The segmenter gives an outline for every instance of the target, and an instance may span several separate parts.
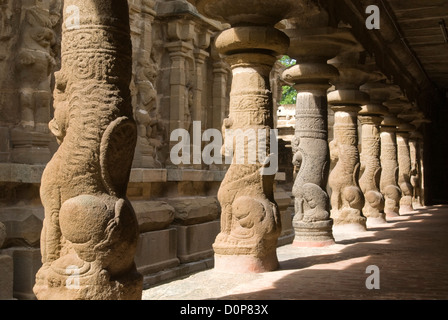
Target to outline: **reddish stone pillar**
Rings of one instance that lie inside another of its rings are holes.
[[[137,136],[136,126],[133,117],[129,86],[132,74],[132,50],[129,26],[129,12],[126,0],[64,0],[64,21],[62,41],[62,70],[56,74],[55,115],[49,126],[61,145],[43,173],[41,188],[41,199],[45,209],[45,219],[41,237],[42,267],[37,273],[34,291],[38,299],[61,300],[118,300],[141,299],[142,289],[142,276],[137,273],[134,260],[139,232],[136,216],[126,194]]]
[[[240,1],[220,0],[190,0],[203,15],[231,24],[232,28],[222,32],[216,39],[216,49],[224,55],[232,70],[233,78],[230,99],[230,112],[223,129],[232,130],[233,133],[244,132],[250,136],[244,147],[248,147],[250,143],[260,143],[260,138],[267,140],[266,150],[269,155],[269,140],[277,138],[269,135],[269,130],[273,128],[273,103],[269,75],[278,57],[286,52],[290,38],[273,26],[289,14],[301,14],[293,10],[303,5],[302,1],[284,0],[277,1],[267,0],[244,0]],[[215,253],[215,269],[228,272],[261,272],[274,270],[279,266],[276,253],[277,241],[281,231],[280,215],[278,207],[274,200],[273,189],[275,172],[266,172],[266,168],[275,164],[271,159],[270,163],[262,163],[259,158],[254,162],[250,162],[250,155],[245,153],[242,164],[236,163],[235,154],[232,163],[221,185],[218,195],[222,210],[221,217],[221,230],[213,246]],[[231,138],[225,133],[226,144],[235,145],[237,137]]]

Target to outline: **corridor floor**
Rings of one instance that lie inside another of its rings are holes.
[[[281,267],[277,271],[259,274],[230,274],[209,270],[192,275],[187,278],[156,286],[144,291],[143,296],[144,300],[275,300],[410,300],[444,300],[448,298],[448,205],[421,208],[411,213],[390,219],[387,223],[368,228],[368,231],[352,235],[335,234],[336,244],[325,248],[294,248],[290,244],[277,249]],[[371,283],[373,275],[380,288],[368,289],[365,283]],[[369,266],[378,266],[377,272],[371,273],[365,272]]]

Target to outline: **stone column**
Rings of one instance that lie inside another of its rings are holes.
[[[399,205],[401,197],[401,191],[398,185],[397,177],[398,173],[397,148],[396,141],[396,132],[398,123],[398,119],[389,112],[384,117],[380,127],[381,147],[381,167],[382,169],[380,179],[380,190],[385,199],[385,204],[384,211],[387,217],[399,216]]]
[[[421,188],[420,186],[422,177],[421,178],[420,157],[419,152],[420,144],[423,138],[422,134],[421,134],[417,129],[410,133],[409,142],[410,157],[411,165],[410,182],[412,186],[413,190],[412,200],[413,202],[413,208],[423,207]]]
[[[7,89],[5,93],[0,92],[0,104],[2,104],[2,121],[8,121],[10,116],[17,112],[13,123],[18,125],[10,129],[11,162],[25,164],[46,164],[51,158],[50,146],[52,139],[48,129],[51,109],[51,88],[52,74],[57,67],[56,54],[57,56],[55,27],[58,23],[56,16],[60,12],[54,12],[57,2],[30,0],[17,5],[17,1],[1,1],[0,41],[2,48],[10,48],[4,52],[0,52],[0,63],[5,58],[7,63],[2,70],[1,82]],[[17,110],[12,109],[17,106]]]
[[[125,196],[137,137],[136,127],[133,117],[129,85],[132,77],[132,48],[130,36],[128,4],[126,0],[66,0],[64,4],[64,21],[62,41],[62,70],[56,74],[55,115],[50,124],[50,128],[61,144],[57,152],[44,171],[41,186],[41,199],[45,209],[45,218],[41,238],[42,268],[38,271],[34,291],[38,299],[78,299],[99,300],[140,299],[142,292],[142,276],[137,273],[134,261],[138,237],[138,225],[132,206]],[[77,18],[70,22],[68,14],[75,14]]]
[[[359,118],[362,128],[361,141],[361,177],[359,181],[360,186],[365,198],[365,204],[362,212],[366,216],[368,225],[372,225],[385,223],[384,202],[384,197],[380,191],[381,162],[380,155],[381,150],[380,125],[383,119],[383,115],[387,114],[387,109],[382,103],[389,99],[390,92],[388,85],[382,82],[369,82],[360,88],[370,95],[370,100],[368,104],[363,106],[359,114]]]
[[[415,126],[415,130],[412,131],[409,138],[409,143],[411,163],[411,184],[413,188],[413,208],[417,208],[424,207],[424,200],[423,185],[424,183],[423,166],[422,162],[423,158],[423,136],[420,130],[421,125],[427,121],[424,118],[424,113],[416,111],[411,117],[411,124]]]
[[[266,143],[266,154],[270,154],[269,146],[278,141],[268,141],[277,137],[268,133],[273,126],[273,103],[269,75],[278,56],[286,52],[290,39],[282,32],[273,27],[276,23],[284,18],[298,2],[294,1],[243,0],[238,2],[226,0],[191,0],[204,15],[230,23],[233,27],[222,32],[216,39],[216,49],[224,55],[232,70],[233,78],[230,99],[230,115],[224,122],[226,145],[232,145],[239,149],[246,148],[255,143],[259,146]],[[213,246],[215,253],[215,269],[228,272],[262,272],[274,270],[279,266],[276,253],[277,241],[281,231],[280,213],[273,195],[275,168],[274,157],[269,157],[270,163],[261,161],[260,157],[252,162],[250,158],[250,152],[244,152],[243,163],[236,163],[236,153],[219,190],[218,197],[221,204],[221,230]],[[248,137],[247,143],[241,144],[236,141],[243,135]],[[228,134],[235,133],[233,138]]]
[[[370,75],[362,65],[356,63],[359,59],[359,51],[350,51],[330,61],[339,69],[340,77],[334,82],[335,90],[328,93],[328,100],[334,113],[334,139],[330,144],[331,159],[336,163],[329,177],[329,185],[331,189],[331,216],[334,220],[334,231],[347,232],[366,231],[366,219],[361,211],[364,206],[364,196],[358,184],[360,164],[358,145],[358,121],[357,117],[362,105],[366,104],[369,100],[368,94],[360,91],[360,87],[369,79]]]
[[[296,65],[286,70],[283,74],[284,81],[293,83],[297,93],[295,135],[293,143],[293,164],[299,168],[293,187],[292,193],[295,198],[295,214],[293,221],[295,232],[294,246],[303,247],[318,247],[330,245],[334,243],[332,231],[333,221],[330,217],[330,208],[329,197],[326,190],[330,163],[328,143],[328,114],[327,91],[330,87],[329,80],[337,78],[339,74],[334,66],[327,64],[328,60],[335,57],[342,49],[343,43],[350,42],[347,32],[337,29],[316,26],[315,28],[301,28],[284,30],[291,39],[291,45],[287,55],[297,60]]]
[[[226,117],[228,105],[228,80],[230,76],[230,72],[228,64],[222,59],[221,55],[217,52],[215,47],[213,46],[212,50],[213,66],[213,101],[213,109],[209,113],[212,117],[210,122],[213,128],[217,129],[221,128],[222,124],[222,120]]]
[[[415,130],[415,127],[409,123],[403,121],[398,125],[397,132],[397,157],[399,166],[398,175],[398,183],[400,188],[402,192],[402,196],[400,200],[400,214],[408,213],[414,211],[412,202],[413,192],[413,187],[411,183],[411,173],[412,168],[411,165],[410,148],[409,141],[410,133]]]
[[[188,82],[190,71],[187,65],[187,61],[193,57],[193,51],[194,47],[192,41],[194,34],[194,25],[192,21],[175,20],[168,23],[168,31],[169,39],[173,40],[165,45],[170,54],[171,61],[170,80],[170,121],[169,132],[173,132],[175,129],[182,128],[190,132],[192,124],[192,114],[194,91],[193,84]]]
[[[412,108],[412,104],[409,103],[406,98],[402,97],[399,98],[388,101],[387,105],[391,113],[396,117],[397,121],[396,138],[397,148],[398,178],[397,180],[398,186],[401,190],[399,214],[404,214],[413,211],[412,204],[412,186],[410,182],[410,175],[411,169],[409,145],[409,133],[416,128],[401,118],[401,115],[408,114]]]

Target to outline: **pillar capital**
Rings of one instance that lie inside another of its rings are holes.
[[[289,39],[286,34],[275,28],[264,26],[240,26],[225,30],[217,37],[215,45],[219,52],[226,55],[230,55],[248,51],[252,53],[267,53],[275,57],[284,53],[287,49],[289,45]]]
[[[273,26],[280,21],[286,18],[293,17],[302,14],[310,5],[308,1],[300,0],[245,0],[241,1],[223,0],[187,0],[191,3],[196,6],[199,12],[212,19],[231,24],[232,26],[245,25],[268,25]]]

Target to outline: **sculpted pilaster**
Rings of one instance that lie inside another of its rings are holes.
[[[330,245],[334,243],[332,231],[333,221],[330,217],[330,208],[329,197],[326,190],[330,163],[328,143],[328,112],[327,91],[330,85],[328,80],[338,78],[339,72],[335,67],[327,64],[328,60],[336,56],[351,40],[349,34],[341,29],[336,29],[320,26],[291,29],[284,30],[291,39],[291,45],[287,55],[297,60],[297,64],[283,72],[284,81],[292,82],[298,93],[295,114],[296,121],[295,128],[295,136],[293,142],[293,163],[298,169],[292,192],[295,198],[295,214],[293,220],[295,232],[294,246],[304,247],[313,246],[317,247]]]
[[[268,132],[273,126],[273,106],[269,75],[278,56],[286,52],[290,39],[282,32],[272,27],[296,7],[297,1],[262,1],[246,0],[242,1],[202,0],[192,1],[200,12],[211,18],[230,23],[233,27],[224,31],[218,36],[215,43],[218,51],[225,56],[232,70],[233,76],[230,98],[230,110],[228,118],[224,122],[226,145],[236,145],[239,133],[232,138],[228,133],[246,132],[252,135],[244,145],[244,149],[254,142],[266,144],[266,155],[270,154],[269,146],[277,141],[269,141],[277,138]],[[274,270],[279,266],[276,253],[277,241],[281,231],[280,214],[273,196],[273,187],[275,172],[271,172],[274,164],[273,158],[267,158],[268,162],[261,161],[259,157],[254,163],[250,161],[249,152],[245,153],[243,160],[237,164],[236,153],[218,192],[218,198],[222,207],[221,220],[221,231],[217,237],[213,246],[215,253],[215,268],[222,271],[235,272],[261,272]],[[270,170],[265,170],[268,165]]]
[[[424,183],[423,166],[423,157],[424,141],[423,136],[420,129],[422,125],[427,122],[422,112],[416,112],[411,115],[411,124],[415,126],[415,130],[412,131],[409,138],[409,142],[411,165],[411,176],[410,181],[413,188],[413,208],[419,208],[424,206],[425,202],[423,188]]]
[[[64,0],[64,15],[74,11],[79,13],[79,24],[64,23],[62,39],[62,69],[56,74],[55,105],[54,119],[50,123],[50,129],[60,143],[60,147],[44,171],[41,184],[41,199],[45,209],[45,216],[41,239],[42,267],[37,273],[34,291],[38,299],[81,299],[93,300],[141,299],[143,278],[136,271],[134,260],[139,230],[135,214],[126,193],[137,136],[137,131],[133,116],[129,86],[132,74],[132,49],[129,26],[128,1]]]
[[[137,144],[134,157],[133,166],[141,168],[157,168],[163,166],[158,157],[158,153],[161,148],[166,142],[163,138],[164,134],[164,125],[160,119],[161,117],[157,108],[157,91],[155,87],[155,83],[157,79],[159,70],[153,54],[153,46],[152,25],[154,21],[156,13],[154,9],[156,1],[152,0],[135,0],[129,1],[131,35],[133,46],[133,77],[131,83],[131,91],[133,99],[134,114],[137,125],[138,135]]]

